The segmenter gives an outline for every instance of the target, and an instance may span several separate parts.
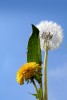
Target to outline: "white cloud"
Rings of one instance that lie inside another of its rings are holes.
[[[55,93],[51,91],[50,91],[48,95],[48,99],[51,100],[58,100],[56,97]]]
[[[51,77],[55,79],[60,79],[58,78],[63,79],[67,79],[67,64],[63,65],[60,67],[55,68],[57,67],[54,68],[56,69],[52,69],[48,71],[48,77]]]
[[[53,69],[48,70],[48,92],[49,100],[64,100],[62,99],[67,100],[66,97],[67,89],[66,84],[67,86],[67,63],[58,67],[54,67]]]

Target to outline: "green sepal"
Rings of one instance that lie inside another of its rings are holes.
[[[41,73],[39,74],[35,74],[34,79],[35,77],[35,79],[40,85],[41,81],[42,75]]]

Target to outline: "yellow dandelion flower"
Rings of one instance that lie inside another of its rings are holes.
[[[40,65],[35,62],[30,62],[28,63],[27,63],[21,66],[16,75],[16,80],[20,85],[24,83],[24,79],[25,80],[31,79],[31,77],[37,74],[38,74],[41,69],[41,66],[38,66]]]

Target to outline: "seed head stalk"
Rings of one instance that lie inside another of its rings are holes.
[[[48,96],[47,87],[47,66],[48,54],[48,46],[46,46],[45,49],[45,53],[44,66],[44,100],[48,100]]]

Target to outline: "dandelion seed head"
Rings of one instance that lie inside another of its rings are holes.
[[[52,50],[58,48],[62,42],[63,38],[63,30],[59,24],[58,26],[58,24],[51,21],[41,21],[40,23],[35,26],[39,29],[40,43],[42,51],[43,50],[44,50],[47,44],[49,50]]]

